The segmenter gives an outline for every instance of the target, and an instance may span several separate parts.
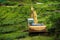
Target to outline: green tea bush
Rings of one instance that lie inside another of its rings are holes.
[[[9,25],[7,26],[3,26],[5,27],[1,26],[0,29],[0,33],[6,33],[13,32],[19,30],[23,30],[21,26],[20,28],[20,25]]]
[[[26,5],[26,6],[20,6],[20,7],[6,7],[6,6],[0,6],[0,39],[2,39],[2,40],[7,40],[10,39],[11,40],[11,39],[14,39],[20,37],[21,35],[25,35],[26,37],[27,33],[21,32],[20,31],[27,30],[29,28],[27,27],[27,19],[30,18],[30,13],[31,13],[30,6],[28,6]],[[38,20],[40,24],[41,22],[44,23],[47,26],[47,29],[49,29],[54,26],[53,25],[54,23],[52,21],[53,21],[53,19],[51,19],[52,17],[54,18],[54,17],[60,16],[60,14],[58,13],[55,10],[57,10],[57,7],[54,6],[49,6],[44,4],[43,5],[33,5],[36,11],[37,11],[37,15],[38,15]],[[8,32],[8,33],[5,33],[5,32]],[[51,11],[52,9],[53,11]],[[5,33],[4,35],[3,33]],[[2,34],[1,33],[2,33]],[[26,34],[26,35],[25,35]],[[4,38],[4,39],[3,38]]]
[[[9,40],[14,39],[23,38],[29,35],[26,35],[29,33],[25,32],[15,31],[17,32],[14,32],[6,34],[1,34],[0,36],[0,40],[8,40],[11,39]]]

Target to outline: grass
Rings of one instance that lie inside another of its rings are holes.
[[[19,39],[20,40],[53,40],[53,37],[43,36],[39,35],[41,36],[35,36],[31,37],[29,36],[25,38]]]

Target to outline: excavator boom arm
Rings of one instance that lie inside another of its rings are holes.
[[[31,18],[35,19],[34,20],[34,24],[37,24],[38,22],[37,18],[37,14],[33,7],[31,7],[32,14],[31,12]]]

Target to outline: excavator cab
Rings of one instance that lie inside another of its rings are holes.
[[[46,26],[42,23],[38,23],[37,16],[36,12],[32,6],[31,9],[32,13],[31,14],[31,18],[28,18],[28,22],[29,32],[45,32],[46,30]]]
[[[28,18],[28,25],[32,25],[33,22],[34,24],[34,19],[32,18]]]

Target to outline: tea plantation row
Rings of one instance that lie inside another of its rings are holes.
[[[14,39],[23,37],[28,35],[28,32],[22,32],[23,30],[27,30],[28,28],[27,24],[27,20],[30,16],[31,10],[30,11],[30,6],[26,6],[16,7],[12,8],[12,7],[1,6],[0,9],[0,40],[10,40],[8,39],[13,40]],[[43,5],[45,6],[41,5],[34,5],[35,10],[37,11],[38,19],[39,23],[44,23],[47,27],[47,29],[50,29],[54,23],[52,22],[53,21],[48,18],[52,17],[52,18],[59,16],[60,18],[59,14],[60,16],[59,12],[60,14],[60,12],[56,11],[59,9],[57,6],[53,6]],[[53,20],[54,20],[55,19],[53,19]]]

